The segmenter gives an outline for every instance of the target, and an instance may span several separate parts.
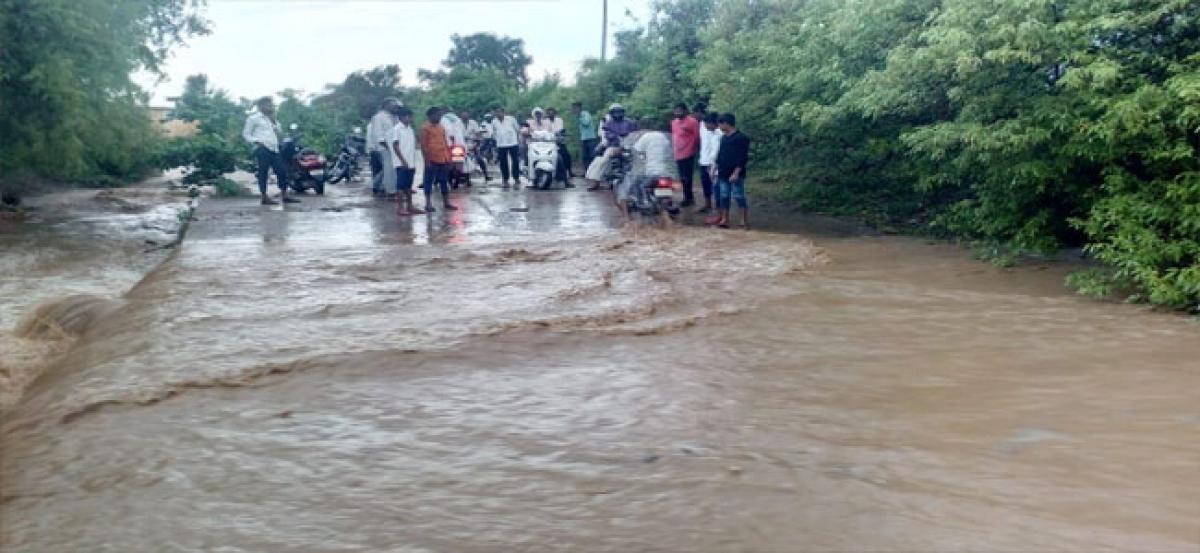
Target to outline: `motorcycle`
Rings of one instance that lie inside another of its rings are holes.
[[[611,190],[617,190],[628,174],[632,171],[633,165],[633,158],[631,150],[623,147],[619,155],[610,161],[604,174],[604,182],[607,183]],[[604,149],[598,148],[598,155],[604,155]]]
[[[326,158],[314,150],[304,147],[299,140],[298,125],[294,123],[288,127],[291,132],[282,142],[280,152],[287,163],[291,187],[295,192],[303,194],[307,189],[313,189],[316,194],[320,195],[324,194],[326,179]]]
[[[361,136],[361,129],[356,127],[353,134],[346,136],[334,162],[330,166],[327,171],[329,184],[336,184],[342,180],[351,181],[357,179],[360,168],[360,162],[366,151],[365,138]]]
[[[471,185],[470,181],[469,170],[465,169],[467,166],[467,148],[460,144],[456,144],[450,148],[451,162],[451,167],[450,184],[456,189],[462,184],[469,188]]]
[[[559,145],[555,133],[547,131],[535,131],[531,135],[528,147],[528,173],[531,177],[532,187],[544,190],[549,190],[559,170]]]
[[[627,208],[630,214],[640,213],[647,222],[661,221],[665,224],[669,224],[673,216],[677,216],[680,212],[680,208],[675,201],[676,192],[682,189],[681,184],[668,177],[660,176],[647,176],[639,178],[630,191],[631,200],[627,203]]]

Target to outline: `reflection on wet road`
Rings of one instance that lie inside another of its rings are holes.
[[[1200,546],[1199,329],[1183,318],[1065,296],[1056,271],[1000,270],[971,261],[952,248],[896,238],[813,236],[700,229],[620,229],[606,197],[581,191],[469,193],[456,197],[460,212],[405,219],[349,190],[329,200],[309,199],[297,209],[261,208],[246,201],[208,201],[202,206],[182,248],[132,289],[47,370],[4,421],[0,544],[15,551],[470,551],[1127,550],[1194,551]]]

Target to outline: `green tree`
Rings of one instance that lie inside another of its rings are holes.
[[[421,79],[431,83],[437,83],[449,77],[448,72],[458,68],[499,71],[520,88],[524,87],[528,84],[527,69],[533,60],[524,50],[524,40],[487,33],[476,33],[471,35],[464,36],[456,34],[451,36],[453,45],[442,65],[446,71],[430,71],[422,70],[420,74]]]
[[[134,177],[147,168],[158,133],[141,109],[147,98],[129,76],[141,68],[156,73],[171,48],[190,36],[208,31],[198,13],[201,3],[193,0],[0,0],[0,114],[0,141],[6,148],[0,159],[0,185],[11,197],[34,179],[99,180]]]

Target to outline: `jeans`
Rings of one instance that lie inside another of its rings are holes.
[[[436,182],[439,186],[443,198],[443,202],[448,202],[449,190],[449,183],[448,183],[450,167],[450,163],[431,163],[426,165],[426,167],[423,178],[423,190],[426,197],[426,201],[427,205],[432,203],[432,185]]]
[[[719,209],[724,210],[730,209],[731,205],[731,199],[736,199],[739,207],[743,209],[749,208],[745,192],[745,177],[741,176],[736,180],[731,180],[727,178],[720,177],[717,184],[718,190],[717,204]]]
[[[711,201],[714,193],[714,183],[712,179],[711,166],[700,165],[699,169],[701,180],[703,194],[706,200],[707,201]]]
[[[269,171],[273,170],[276,176],[278,186],[282,193],[289,185],[287,166],[281,154],[270,150],[262,146],[258,146],[255,150],[255,157],[257,164],[256,176],[260,194],[264,196],[266,195],[268,176]]]
[[[684,203],[694,203],[693,179],[696,157],[692,156],[687,158],[676,161],[679,174],[684,194]]]
[[[594,157],[594,153],[598,143],[598,139],[589,139],[587,140],[581,140],[581,158],[583,162],[582,166],[586,169],[591,163]]]
[[[511,166],[511,175],[514,180],[519,180],[521,174],[520,167],[520,160],[519,147],[514,145],[509,147],[499,147],[497,154],[503,180],[506,182],[510,179],[510,164]]]

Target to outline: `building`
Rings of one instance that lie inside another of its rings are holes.
[[[178,138],[194,136],[198,131],[198,122],[188,122],[176,119],[171,116],[172,106],[147,106],[146,110],[148,115],[155,124],[157,124],[164,135],[169,138]],[[177,99],[173,97],[167,100],[173,102]]]

